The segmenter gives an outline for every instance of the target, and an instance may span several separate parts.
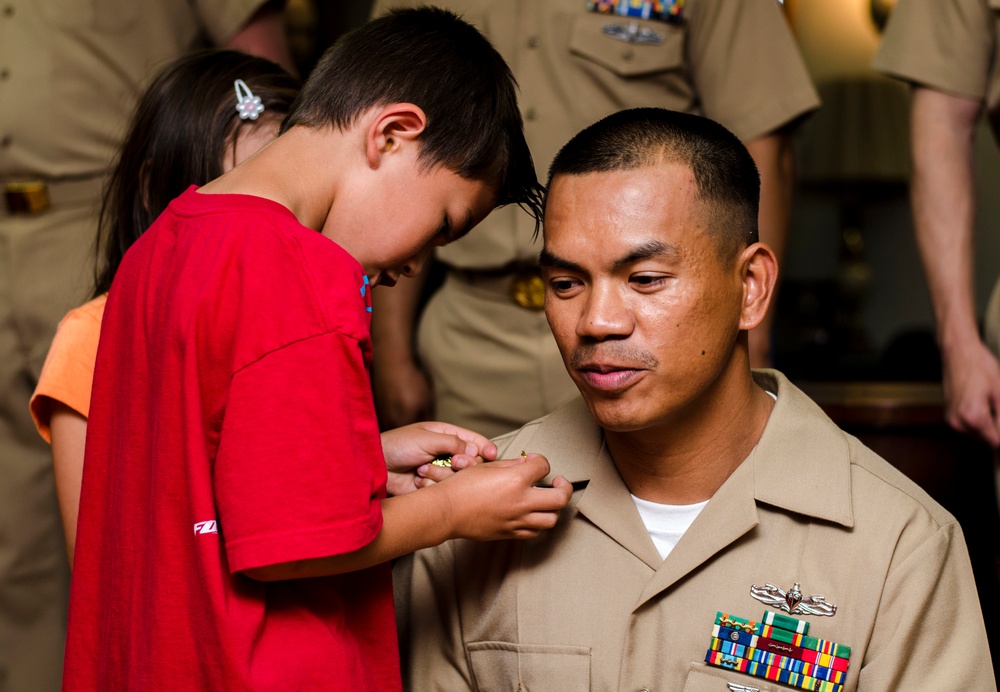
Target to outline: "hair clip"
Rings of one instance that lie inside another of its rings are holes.
[[[256,120],[265,109],[260,97],[254,95],[245,82],[241,79],[237,79],[234,83],[236,94],[236,103],[235,107],[240,116],[241,120]]]

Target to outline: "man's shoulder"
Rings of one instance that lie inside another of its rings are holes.
[[[954,518],[914,481],[855,437],[841,429],[808,395],[776,371],[755,371],[756,382],[778,395],[777,402],[754,459],[756,479],[765,479],[758,491],[766,500],[785,507],[776,498],[795,504],[803,497],[808,499],[798,510],[819,512],[824,503],[829,514],[821,516],[849,526],[874,512],[885,517],[887,513],[910,518],[921,516],[935,527],[954,522]],[[812,492],[802,493],[801,488],[811,488]]]
[[[518,429],[493,439],[498,449],[498,458],[510,458],[518,456],[522,451],[541,454],[548,459],[551,469],[543,483],[548,484],[556,475],[562,475],[572,482],[588,479],[594,461],[603,448],[603,432],[591,416],[582,398],[577,396],[545,416],[532,421]]]

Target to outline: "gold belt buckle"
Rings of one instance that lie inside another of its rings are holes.
[[[536,271],[520,271],[513,276],[509,288],[510,295],[516,304],[523,308],[534,311],[544,310],[545,287],[540,274]]]
[[[49,208],[50,204],[46,183],[42,180],[29,180],[25,181],[8,181],[3,183],[5,204],[8,213],[12,215],[19,214],[37,214]]]

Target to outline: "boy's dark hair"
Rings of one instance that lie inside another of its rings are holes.
[[[735,135],[716,122],[703,117],[657,108],[637,108],[618,112],[606,117],[577,134],[560,150],[550,167],[548,185],[557,176],[635,169],[662,161],[671,161],[687,165],[693,172],[700,202],[705,205],[711,228],[718,242],[720,257],[730,259],[743,249],[758,240],[758,215],[760,180],[756,165],[746,148]]]
[[[368,109],[396,103],[413,103],[425,111],[428,125],[420,136],[420,160],[428,169],[440,164],[468,179],[499,185],[499,205],[517,203],[540,222],[542,190],[524,137],[516,93],[516,82],[506,62],[479,31],[452,13],[435,7],[395,10],[341,37],[324,55],[311,73],[282,128],[283,132],[294,126],[350,128]]]
[[[107,292],[125,253],[173,199],[192,185],[202,185],[220,176],[223,171],[223,156],[228,142],[234,142],[240,130],[275,116],[282,117],[287,113],[298,91],[299,81],[273,62],[231,50],[206,50],[187,55],[169,64],[155,79],[140,99],[103,194],[97,237],[94,297]],[[241,120],[237,111],[234,81],[241,78],[266,107],[258,120]]]

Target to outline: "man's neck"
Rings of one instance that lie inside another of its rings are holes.
[[[697,404],[673,419],[654,428],[627,432],[605,431],[609,453],[631,493],[645,500],[667,504],[691,504],[709,499],[747,457],[756,445],[767,423],[774,401],[765,391],[755,384],[748,369],[717,383]]]

